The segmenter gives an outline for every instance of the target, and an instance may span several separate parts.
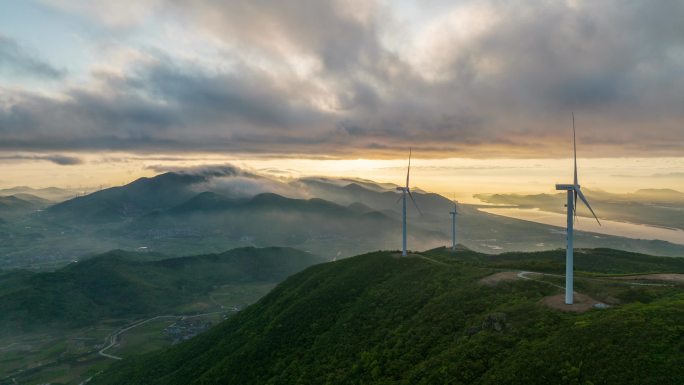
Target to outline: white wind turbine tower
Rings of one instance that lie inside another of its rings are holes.
[[[563,190],[567,191],[567,233],[566,238],[567,242],[566,249],[566,276],[565,303],[569,305],[573,304],[573,241],[574,237],[573,230],[573,220],[576,219],[576,212],[577,198],[579,197],[582,201],[589,209],[596,220],[600,224],[599,220],[582,192],[578,183],[576,148],[576,140],[574,118],[574,113],[572,114],[573,126],[574,169],[574,184],[556,184],[556,190]]]
[[[410,197],[419,213],[422,215],[422,213],[417,205],[413,196],[410,191],[409,184],[410,171],[411,153],[411,148],[409,154],[409,159],[406,179],[406,183],[405,187],[398,187],[395,189],[402,192],[402,197],[400,198],[403,202],[402,221],[403,238],[402,241],[402,256],[407,256],[407,222],[406,213],[407,208],[406,199],[407,195]]]
[[[456,215],[458,215],[457,210],[457,203],[459,203],[455,200],[453,200],[454,206],[453,211],[449,212],[452,217],[452,250],[456,252]]]

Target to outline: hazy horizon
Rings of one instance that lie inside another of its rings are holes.
[[[0,179],[0,188],[27,186],[35,188],[54,187],[80,189],[87,191],[127,184],[138,178],[154,176],[162,172],[192,167],[226,164],[232,164],[251,171],[272,177],[287,179],[312,176],[364,178],[378,182],[399,184],[405,176],[407,159],[280,159],[276,158],[248,159],[223,158],[216,156],[186,158],[182,157],[118,157],[106,161],[93,155],[81,164],[67,166],[57,165],[41,160],[21,160],[3,164],[3,175]],[[454,196],[465,203],[478,202],[472,195],[486,193],[513,193],[524,194],[555,193],[554,183],[566,183],[572,179],[572,159],[423,159],[418,153],[412,162],[412,185],[427,191],[439,193],[448,197]],[[647,188],[672,189],[684,192],[684,158],[612,158],[606,159],[578,158],[581,182],[585,188],[616,193],[628,193]]]

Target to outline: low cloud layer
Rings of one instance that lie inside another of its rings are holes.
[[[48,161],[56,164],[65,166],[74,165],[78,165],[83,163],[82,159],[77,157],[58,154],[36,155],[15,154],[13,155],[0,155],[0,162],[5,161],[12,161],[35,160]]]
[[[96,66],[85,83],[65,83],[59,94],[48,96],[31,89],[0,90],[0,150],[25,151],[73,151],[118,150],[133,152],[207,152],[349,157],[382,157],[402,155],[410,145],[423,157],[565,157],[570,154],[570,112],[576,112],[580,152],[585,156],[680,156],[684,143],[684,9],[682,1],[564,1],[533,3],[524,1],[500,2],[492,0],[448,2],[433,0],[419,6],[412,2],[263,0],[221,2],[173,0],[137,1],[136,12],[116,15],[116,23],[103,20],[105,35],[140,34],[156,15],[169,30],[180,24],[188,34],[154,48],[137,43],[109,49],[128,52],[123,62]],[[46,2],[65,15],[94,18],[105,17],[65,0]]]
[[[294,198],[306,197],[307,193],[301,189],[277,178],[269,177],[228,164],[191,167],[148,166],[149,169],[159,173],[173,172],[179,174],[198,177],[192,188],[197,192],[211,191],[231,197],[238,198],[251,197],[261,193],[273,193]]]

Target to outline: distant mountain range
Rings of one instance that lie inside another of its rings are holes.
[[[288,246],[310,251],[327,259],[342,258],[371,250],[398,248],[401,242],[401,207],[394,185],[350,178],[305,178],[293,180],[280,180],[252,174],[232,167],[167,173],[70,199],[41,210],[35,202],[19,216],[0,215],[0,267],[28,266],[49,268],[82,256],[118,248],[128,250],[153,250],[172,256],[217,252],[241,246]],[[564,247],[563,229],[480,212],[477,206],[460,204],[458,220],[458,241],[475,250],[497,252],[518,250],[527,251]],[[423,250],[450,243],[451,223],[449,213],[453,205],[449,198],[415,189],[414,195],[422,215],[412,206],[408,207],[409,249]],[[653,254],[684,256],[684,246],[658,241],[648,241],[578,232],[575,238],[580,247],[614,247]],[[562,196],[537,196],[534,201],[562,207]],[[609,205],[595,204],[601,213]]]
[[[684,193],[669,189],[643,189],[632,193],[618,194],[595,190],[590,190],[585,192],[594,206],[601,208],[596,210],[601,218],[650,225],[676,228],[684,230]],[[565,213],[565,208],[559,204],[563,198],[563,193],[557,194],[539,194],[531,195],[509,194],[479,194],[474,197],[488,203],[516,206],[522,208],[538,208],[545,211]],[[580,205],[577,211],[580,215],[592,216],[584,206]]]
[[[52,187],[37,189],[26,186],[11,187],[13,188],[0,189],[0,196],[5,196],[25,194],[37,197],[52,202],[60,202],[74,197],[82,193],[76,190]]]
[[[9,218],[28,215],[37,210],[45,208],[54,203],[50,201],[30,194],[22,193],[18,193],[18,194],[6,196],[0,196],[0,217]]]
[[[368,181],[362,182],[351,180],[346,183],[341,183],[337,180],[321,178],[304,178],[292,183],[297,186],[302,186],[308,194],[342,204],[349,205],[358,202],[381,211],[390,211],[397,212],[400,208],[397,201],[399,195],[395,190],[396,185],[374,184]],[[453,205],[451,201],[438,194],[413,191],[419,207],[424,214],[441,215],[450,210]],[[408,215],[414,217],[420,216],[417,210],[409,207]]]
[[[197,175],[170,173],[166,173],[152,178],[141,178],[124,186],[105,189],[83,196],[74,198],[52,206],[47,212],[65,220],[79,222],[112,222],[140,216],[145,214],[152,210],[169,208],[182,203],[197,194],[191,187],[207,180],[205,176]]]

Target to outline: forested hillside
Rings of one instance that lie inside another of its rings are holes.
[[[31,330],[56,326],[73,327],[88,325],[108,317],[131,317],[157,314],[174,310],[176,306],[189,302],[206,295],[218,285],[263,282],[276,283],[313,264],[325,261],[312,254],[289,248],[256,248],[248,247],[215,254],[164,259],[162,255],[153,255],[153,260],[148,260],[151,254],[114,251],[91,258],[85,261],[71,264],[55,272],[39,273],[24,271],[13,271],[0,275],[0,324],[5,332],[10,333],[14,330]]]
[[[684,377],[684,295],[681,284],[641,287],[621,283],[604,283],[600,290],[608,290],[620,304],[579,314],[547,308],[539,301],[561,291],[547,281],[524,279],[503,280],[493,285],[482,283],[481,279],[502,270],[492,267],[502,262],[523,264],[523,260],[547,260],[551,266],[562,255],[561,250],[544,255],[489,257],[466,251],[454,253],[441,249],[402,258],[391,252],[378,252],[312,267],[286,280],[259,302],[205,334],[169,350],[120,362],[92,380],[91,384],[363,384],[504,384],[508,383],[561,384],[678,384]],[[595,275],[613,272],[676,271],[666,260],[640,255],[618,256],[614,250],[595,250],[585,255],[606,263],[589,263],[578,256],[578,269]],[[609,264],[636,259],[639,263],[612,268]],[[643,290],[643,296],[634,296],[634,290]]]

